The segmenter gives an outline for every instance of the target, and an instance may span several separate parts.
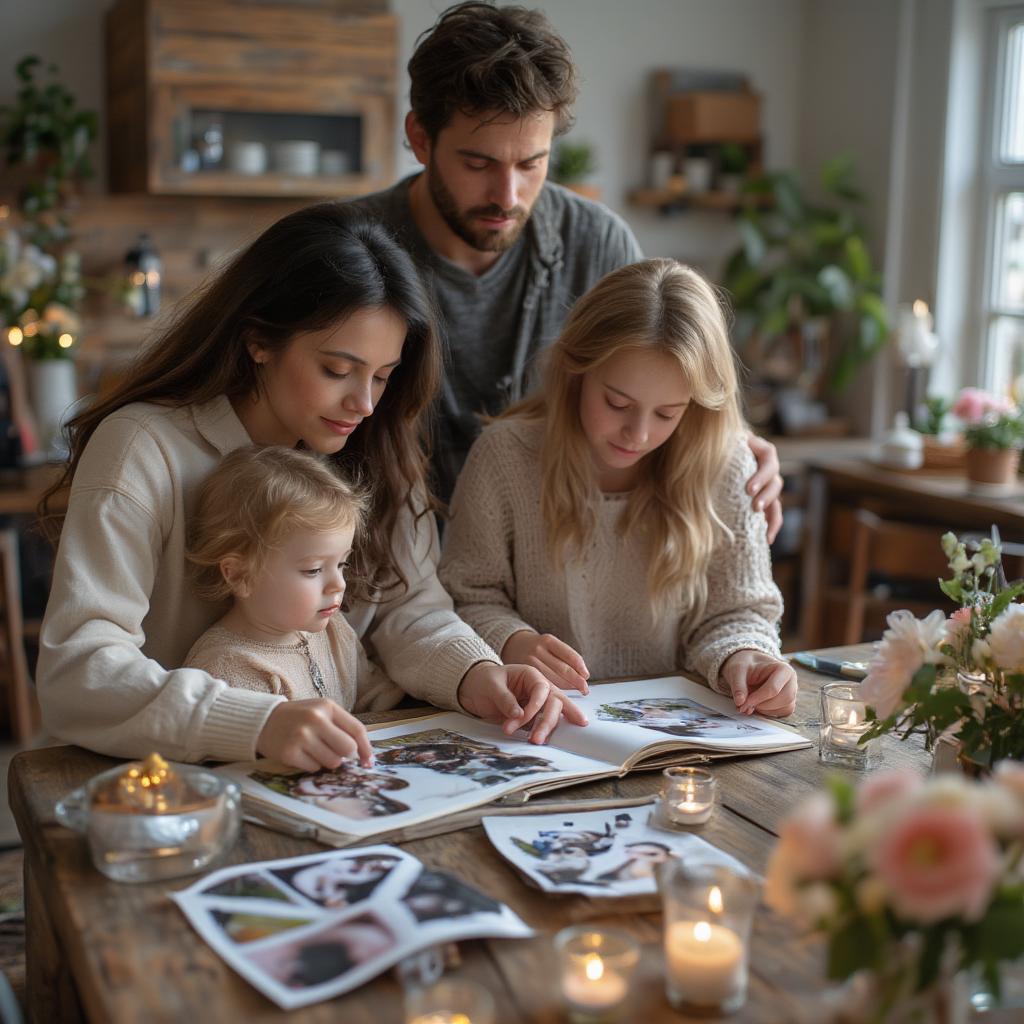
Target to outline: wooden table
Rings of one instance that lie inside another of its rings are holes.
[[[193,880],[125,886],[108,881],[92,868],[84,839],[54,823],[54,801],[114,762],[74,747],[58,747],[20,753],[10,767],[10,803],[25,845],[25,888],[27,923],[27,995],[30,1020],[42,1022],[219,1021],[345,1022],[349,1024],[391,1024],[403,1021],[401,990],[391,972],[345,996],[286,1015],[233,973],[193,931],[164,892],[191,884]],[[449,870],[504,901],[542,934],[533,939],[462,942],[460,972],[485,984],[495,996],[499,1024],[552,1024],[563,1019],[553,967],[551,935],[567,924],[587,920],[628,929],[643,945],[631,1021],[678,1023],[688,1018],[671,1010],[664,995],[660,915],[655,897],[610,905],[581,896],[550,897],[528,887],[490,847],[480,826],[403,844],[429,867]],[[813,748],[716,764],[721,806],[701,836],[763,873],[782,817],[821,784],[827,773],[817,758],[818,690],[823,678],[801,668],[801,696],[792,722],[816,744]],[[737,1019],[756,1024],[817,1024],[821,1017],[815,1001],[823,988],[822,945],[799,940],[788,925],[762,906],[755,917],[749,1002]],[[228,863],[263,860],[313,852],[320,846],[247,824]],[[560,791],[559,796],[654,794],[661,784],[658,773],[641,773]],[[923,767],[928,762],[921,746],[882,739],[879,764]],[[407,711],[365,716],[376,722],[409,715]],[[864,658],[865,645],[838,653]]]

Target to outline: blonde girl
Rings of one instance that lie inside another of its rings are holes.
[[[203,484],[188,529],[187,555],[197,596],[211,602],[231,601],[230,609],[195,642],[183,663],[226,681],[229,686],[296,700],[322,698],[332,702],[334,720],[365,764],[373,760],[364,726],[348,712],[385,709],[397,704],[403,693],[369,662],[355,632],[340,612],[346,588],[345,574],[366,506],[366,496],[350,487],[322,458],[308,452],[276,446],[254,447],[241,448],[225,457]]]
[[[783,716],[795,709],[796,673],[779,657],[778,626],[783,603],[772,579],[764,517],[753,510],[743,488],[754,467],[738,404],[737,374],[722,310],[713,289],[694,271],[671,259],[651,259],[611,272],[577,303],[550,354],[543,388],[490,425],[473,448],[455,490],[440,572],[461,616],[508,661],[533,665],[559,687],[586,690],[588,678],[655,675],[686,669],[699,673],[717,690],[731,695],[741,712]]]

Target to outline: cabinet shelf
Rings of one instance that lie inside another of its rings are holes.
[[[641,188],[633,190],[628,197],[630,203],[636,206],[654,208],[665,211],[672,210],[699,209],[728,212],[734,212],[750,205],[765,206],[770,205],[769,197],[759,197],[716,191],[693,194],[666,189]]]

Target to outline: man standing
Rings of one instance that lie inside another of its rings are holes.
[[[540,11],[468,0],[447,10],[421,39],[409,63],[411,110],[404,121],[408,142],[425,171],[355,203],[388,226],[419,263],[438,305],[447,356],[435,465],[438,491],[446,501],[480,425],[480,414],[495,414],[523,395],[537,369],[535,356],[556,338],[573,303],[608,272],[644,257],[627,223],[611,211],[545,180],[553,139],[571,126],[577,73],[568,47]],[[752,437],[751,446],[760,466],[747,486],[757,507],[766,509],[771,539],[781,523],[779,466],[773,445]]]

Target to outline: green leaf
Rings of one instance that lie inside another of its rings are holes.
[[[738,228],[741,236],[745,258],[750,266],[756,268],[763,262],[767,248],[764,236],[757,226],[749,218],[744,218],[739,223]]]
[[[852,278],[856,281],[862,283],[866,282],[871,274],[871,264],[867,249],[862,239],[857,235],[851,235],[844,240],[844,252],[847,268]]]
[[[963,604],[963,589],[959,580],[952,579],[950,580],[940,580],[939,584],[941,591],[953,601],[958,604]]]
[[[830,264],[820,271],[817,279],[827,292],[833,306],[838,309],[845,310],[851,309],[854,301],[854,290],[852,282],[846,273],[838,265]]]
[[[827,974],[830,979],[846,979],[857,971],[874,966],[876,947],[873,931],[866,919],[857,916],[831,935],[828,947]]]

